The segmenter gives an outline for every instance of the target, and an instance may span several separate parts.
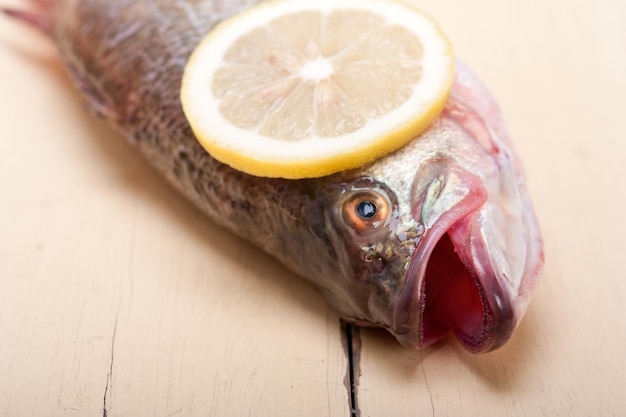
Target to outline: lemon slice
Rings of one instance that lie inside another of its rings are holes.
[[[185,69],[181,92],[183,110],[199,142],[215,158],[241,171],[258,176],[290,178],[318,177],[363,165],[399,148],[423,131],[442,110],[453,81],[454,59],[450,43],[437,24],[418,10],[401,2],[386,0],[280,0],[265,2],[221,23],[202,40],[193,53]]]

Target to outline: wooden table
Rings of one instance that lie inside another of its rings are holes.
[[[85,114],[51,44],[38,33],[1,18],[0,33],[0,416],[350,416],[349,395],[344,382],[349,368],[338,317],[311,286],[245,242],[223,232],[174,192],[109,127]],[[528,314],[513,338],[502,350],[474,357],[449,340],[422,351],[405,350],[382,331],[360,330],[353,342],[360,342],[360,376],[356,393],[360,416],[626,416],[626,220],[626,128],[626,3],[620,0],[439,1],[419,3],[440,21],[454,42],[457,53],[480,75],[499,100],[525,166],[546,243],[547,267]],[[19,0],[1,0],[4,5],[16,5]]]

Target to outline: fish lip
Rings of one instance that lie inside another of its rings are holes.
[[[403,345],[421,347],[425,346],[424,339],[422,321],[425,306],[422,302],[425,298],[424,289],[425,291],[426,271],[429,260],[436,245],[443,237],[450,230],[462,219],[458,218],[471,214],[462,212],[454,213],[449,212],[431,227],[422,237],[412,257],[405,276],[405,282],[399,293],[399,297],[396,301],[393,313],[393,322],[392,327],[395,335]]]
[[[477,353],[490,351],[502,345],[509,338],[516,326],[515,312],[506,288],[502,286],[502,281],[489,260],[487,247],[480,231],[480,210],[487,199],[487,194],[478,179],[471,174],[461,173],[468,179],[466,183],[469,191],[465,198],[441,215],[425,232],[412,257],[405,276],[405,282],[398,294],[394,307],[391,328],[396,337],[403,345],[411,347],[425,347],[444,337],[449,333],[453,333],[466,350]],[[456,254],[466,268],[472,278],[482,306],[482,319],[478,330],[467,333],[450,328],[445,333],[429,339],[425,327],[425,316],[427,301],[425,295],[427,268],[434,250],[446,235],[453,241]],[[421,220],[419,212],[424,203],[423,199],[418,198],[414,212],[415,220]],[[461,245],[462,237],[470,237],[471,245]]]

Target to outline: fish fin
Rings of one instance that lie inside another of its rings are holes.
[[[75,86],[82,93],[83,99],[83,106],[87,112],[97,117],[116,123],[120,120],[119,114],[114,108],[109,97],[102,93],[100,88],[90,80],[90,77],[85,75],[87,71],[78,71],[76,66],[71,62],[65,62]]]
[[[25,10],[7,7],[0,7],[0,13],[3,13],[41,31],[47,35],[52,37],[54,28],[53,19],[53,10],[55,6],[56,0],[29,0],[32,6],[31,10]],[[117,121],[119,118],[117,112],[115,112],[106,97],[102,95],[97,87],[85,77],[81,76],[81,71],[77,71],[75,66],[70,62],[66,62],[75,85],[84,94],[84,106],[87,111],[98,117],[113,121]]]
[[[6,15],[21,21],[39,30],[48,35],[52,35],[53,26],[51,10],[53,6],[54,0],[31,0],[36,6],[37,11],[30,11],[17,9],[6,7],[0,7],[0,11]]]
[[[85,88],[81,88],[81,91],[89,98],[84,100],[83,101],[83,106],[87,112],[94,116],[117,124],[120,120],[119,113],[113,109],[113,107],[101,96],[92,89]]]

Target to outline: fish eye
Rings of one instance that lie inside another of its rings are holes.
[[[344,201],[342,209],[342,217],[346,224],[358,234],[362,235],[366,235],[376,230],[382,225],[384,225],[389,215],[390,209],[390,203],[387,196],[379,192],[371,190],[364,190],[351,193]]]
[[[355,209],[357,214],[361,219],[368,220],[372,218],[376,215],[377,209],[376,203],[372,201],[366,200],[362,200],[357,204]]]

